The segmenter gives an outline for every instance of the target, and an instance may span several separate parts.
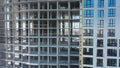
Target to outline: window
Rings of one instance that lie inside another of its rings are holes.
[[[93,55],[93,48],[84,48],[83,50],[83,54],[86,55]]]
[[[79,63],[79,56],[70,56],[70,63]]]
[[[117,66],[117,60],[115,59],[107,59],[107,66]]]
[[[108,29],[108,37],[115,37],[115,29]]]
[[[84,10],[84,17],[94,17],[94,10]]]
[[[92,65],[93,63],[93,58],[84,57],[83,60],[83,64],[87,64]]]
[[[6,3],[11,3],[13,1],[11,0],[6,0]]]
[[[97,37],[103,37],[103,29],[98,29],[97,32],[98,30],[97,34]]]
[[[84,0],[84,8],[93,8],[94,6],[94,0]]]
[[[97,52],[97,57],[103,57],[103,50],[102,49],[98,49]]]
[[[97,42],[97,47],[103,47],[103,39],[98,39]]]
[[[68,50],[68,48],[62,47],[60,47],[59,50],[59,54],[67,54]]]
[[[103,59],[97,59],[97,66],[102,67],[103,65]]]
[[[99,28],[103,28],[104,26],[104,20],[98,20],[98,23],[97,24]]]
[[[115,19],[109,19],[108,27],[115,27]]]
[[[116,9],[108,9],[108,17],[115,17],[116,15]]]
[[[98,8],[103,8],[104,6],[104,0],[98,0]]]
[[[93,29],[84,29],[84,36],[93,36]]]
[[[116,0],[108,0],[108,6],[111,7],[115,7],[116,5]]]
[[[49,54],[56,54],[57,50],[56,52],[57,48],[55,47],[50,47],[49,50]]]
[[[117,56],[117,50],[115,49],[108,49],[107,52],[107,56]]]
[[[85,19],[84,26],[87,27],[92,27],[93,25],[93,21],[94,23],[93,19]]]
[[[98,18],[103,18],[104,16],[104,10],[98,10]]]
[[[84,40],[84,46],[93,46],[93,39],[87,38],[85,39]]]
[[[36,3],[30,3],[30,9],[38,9],[38,4]]]
[[[108,46],[117,47],[117,39],[109,39],[108,38],[107,43]]]
[[[79,48],[75,47],[70,47],[70,54],[79,54]]]
[[[119,48],[120,46],[120,38],[119,40]]]
[[[119,68],[120,66],[120,58],[119,60]]]

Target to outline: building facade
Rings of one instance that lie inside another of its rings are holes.
[[[5,26],[4,19],[4,15],[3,10],[4,12],[4,8],[3,4],[4,0],[1,0],[0,3],[0,68],[5,68],[2,66],[5,66],[5,60],[4,62],[5,58],[5,44],[4,46],[5,40]]]
[[[80,9],[81,2],[78,0],[32,0],[5,0],[5,22],[6,28],[5,26],[6,31],[5,35],[6,39],[5,43],[6,49],[5,54],[6,52],[6,60],[5,58],[6,66],[8,68],[79,68],[80,66],[79,56],[80,36],[80,16],[81,18],[80,13],[81,7]]]
[[[119,31],[120,27],[120,22],[119,24],[120,18],[119,20],[120,14],[120,8],[119,10],[120,5],[120,1],[118,0],[84,0],[84,43],[83,50],[84,58],[83,56],[84,66],[85,66],[89,68],[120,68],[120,37]]]
[[[80,0],[4,0],[4,13],[5,17],[4,22],[5,27],[4,34],[5,39],[5,43],[4,45],[6,49],[3,53],[6,56],[4,61],[5,63],[4,67],[9,68],[80,68],[81,66],[81,59],[83,62],[82,64],[83,68],[119,68],[120,66],[120,34],[120,23],[119,25],[120,17],[120,1],[118,0],[83,0],[83,4]],[[82,42],[83,44],[80,43]],[[82,49],[83,51],[80,50]]]

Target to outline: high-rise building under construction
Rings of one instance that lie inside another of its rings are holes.
[[[0,26],[0,44],[1,42],[0,49],[0,62],[1,67],[6,68],[119,68],[120,66],[120,22],[120,0],[1,0],[3,5],[1,10],[5,12],[2,12],[3,16],[1,15]],[[2,62],[4,63],[2,65],[1,62]]]
[[[5,12],[5,35],[6,39],[5,44],[6,49],[5,54],[6,52],[6,57],[5,61],[6,63],[6,67],[11,68],[79,68],[80,64],[79,63],[79,57],[80,35],[80,16],[80,9],[81,2],[78,0],[32,0],[6,0],[4,1],[5,5],[4,4]]]

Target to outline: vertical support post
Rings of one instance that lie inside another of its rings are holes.
[[[80,13],[83,13],[80,15],[82,19],[80,20],[81,26],[81,32],[80,30],[81,33],[80,40],[81,38],[80,43],[80,68],[83,68],[83,44],[84,40],[83,36],[84,38],[83,32],[84,34],[84,0],[81,0],[81,6],[80,4],[81,9],[80,7],[81,11]]]

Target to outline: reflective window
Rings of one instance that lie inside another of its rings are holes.
[[[84,17],[94,17],[94,10],[84,10]]]
[[[107,66],[117,66],[117,59],[107,59]]]
[[[116,15],[116,9],[108,9],[108,17],[115,17]]]
[[[104,10],[98,10],[98,18],[103,18],[104,16]]]
[[[79,54],[79,48],[75,47],[70,47],[70,54]]]
[[[103,28],[104,26],[104,20],[98,20],[98,23],[97,24],[99,28]]]
[[[86,55],[93,55],[93,48],[84,48],[83,50],[83,54]]]
[[[94,0],[84,0],[84,8],[93,8],[94,6]]]
[[[103,8],[104,6],[104,0],[98,0],[98,8]]]
[[[84,57],[83,60],[83,64],[87,64],[92,65],[93,63],[93,58]]]
[[[98,39],[97,42],[97,47],[103,47],[103,39]]]
[[[59,54],[67,54],[68,52],[68,48],[64,47],[59,47]]]
[[[108,46],[117,47],[117,39],[109,39],[108,38],[107,43]]]
[[[89,38],[85,38],[87,39],[84,39],[84,44],[83,42],[84,46],[93,46],[93,39]]]
[[[93,29],[84,29],[84,36],[93,36]]]
[[[103,37],[103,29],[98,29],[97,32],[97,37]]]
[[[102,67],[103,65],[103,59],[97,59],[97,66]]]
[[[92,27],[94,22],[93,19],[85,19],[84,24],[85,27]]]
[[[111,37],[115,37],[115,29],[108,29],[108,36]]]
[[[115,7],[116,5],[116,0],[108,0],[108,6],[111,7]]]
[[[98,49],[97,52],[97,57],[103,57],[103,50],[102,49]]]
[[[107,52],[107,56],[117,56],[117,50],[115,49],[108,49]]]
[[[115,27],[115,19],[109,19],[108,27]]]

